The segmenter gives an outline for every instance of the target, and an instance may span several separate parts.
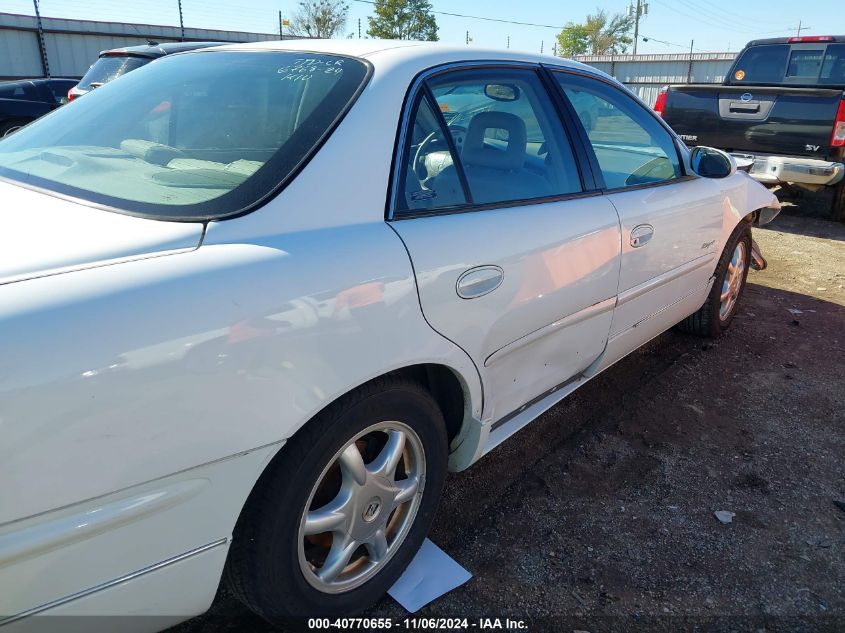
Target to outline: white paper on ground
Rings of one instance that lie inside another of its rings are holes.
[[[413,613],[435,599],[468,581],[472,575],[441,549],[428,539],[425,539],[420,549],[403,574],[387,593],[409,612]]]

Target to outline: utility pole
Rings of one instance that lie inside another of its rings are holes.
[[[468,45],[470,42],[470,35],[468,29],[466,32],[466,44]]]
[[[510,46],[510,37],[508,34],[507,39],[507,47],[509,50]]]
[[[636,6],[635,8],[632,1],[628,8],[628,16],[634,18],[633,54],[637,54],[637,50],[639,31],[639,22],[641,17],[648,14],[648,3],[641,0],[636,0]]]
[[[542,39],[541,41],[540,54],[543,54],[544,45],[544,41]]]
[[[802,22],[800,19],[797,28],[797,32],[796,34],[799,38],[802,30],[807,30],[813,27],[804,27],[802,26]]]
[[[691,84],[692,82],[693,56],[694,40],[691,40],[688,68],[687,83]]]
[[[38,0],[33,0],[37,24],[38,45],[41,59],[42,70],[45,77],[50,77],[49,67],[44,38],[42,21],[41,19]]]
[[[179,17],[181,36],[181,41],[185,41],[185,31],[183,19],[182,0],[177,0],[178,4]]]
[[[361,20],[362,19],[358,18],[358,39],[361,39]]]

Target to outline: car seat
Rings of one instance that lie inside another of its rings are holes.
[[[503,112],[487,111],[476,114],[470,121],[462,149],[461,160],[475,204],[542,197],[551,194],[551,185],[547,180],[525,168],[527,153],[527,135],[525,122],[517,115]],[[433,179],[432,188],[445,198],[453,198],[457,192],[449,192],[453,188],[460,186],[454,166],[449,166]],[[485,137],[489,129],[505,131],[506,140],[495,140]],[[501,142],[505,147],[498,147]]]

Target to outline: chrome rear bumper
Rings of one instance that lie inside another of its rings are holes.
[[[793,183],[809,185],[818,187],[835,185],[845,177],[845,164],[802,157],[759,155],[736,153],[732,155],[738,160],[754,160],[748,172],[751,177],[764,184],[773,185],[784,183]]]

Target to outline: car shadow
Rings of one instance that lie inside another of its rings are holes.
[[[834,240],[845,241],[845,223],[832,220],[831,213],[832,191],[824,190],[815,193],[801,190],[797,190],[787,193],[779,189],[773,190],[782,204],[781,212],[774,221],[761,228],[782,232]]]

